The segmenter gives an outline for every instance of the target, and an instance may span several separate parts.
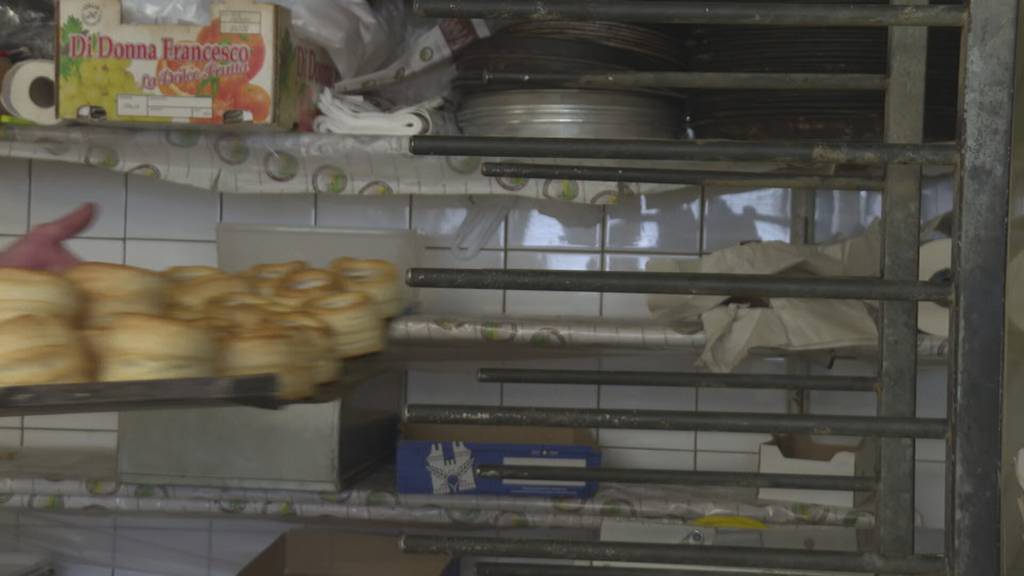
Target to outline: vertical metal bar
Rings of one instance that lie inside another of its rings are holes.
[[[1000,575],[1001,569],[1001,507],[1000,478],[1001,470],[1003,399],[1005,283],[1013,101],[1018,2],[1014,0],[971,0],[962,56],[961,157],[957,216],[954,223],[953,268],[957,274],[951,327],[952,359],[950,366],[951,395],[950,414],[952,437],[947,462],[950,477],[947,489],[947,556],[951,573],[960,576]]]
[[[923,131],[927,30],[893,26],[889,33],[889,88],[886,95],[885,137],[887,143],[921,143]],[[914,499],[915,445],[912,439],[886,438],[880,441],[880,486],[878,502],[879,550],[885,556],[900,556],[912,554],[914,550]],[[917,364],[916,352],[917,304],[886,302],[882,306],[881,339],[881,391],[879,395],[878,414],[885,417],[911,417],[915,416]],[[918,275],[921,167],[890,164],[886,171],[887,192],[884,198],[883,274],[886,279],[913,279]],[[927,4],[927,0],[893,0],[893,4]]]
[[[817,192],[816,188],[792,188],[790,192],[790,244],[810,244],[814,243],[815,209]],[[806,389],[789,390],[787,412],[793,414],[810,414],[809,409],[812,392]],[[792,356],[785,359],[786,371],[790,374],[805,376],[811,374],[811,363],[805,356]]]

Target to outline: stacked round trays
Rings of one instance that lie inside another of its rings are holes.
[[[496,86],[456,82],[462,101],[457,117],[461,129],[466,135],[535,137],[668,139],[680,137],[684,126],[684,103],[679,94],[670,91],[574,89],[551,87]],[[589,71],[678,70],[683,68],[682,46],[674,36],[649,28],[625,24],[597,22],[522,22],[504,28],[493,37],[469,48],[458,58],[460,77],[479,77],[485,73],[581,73]]]
[[[731,90],[727,91],[696,91],[688,96],[690,125],[698,138],[759,139],[801,138],[876,141],[882,139],[884,120],[884,93],[859,91],[804,92]],[[887,30],[880,28],[798,28],[719,26],[695,26],[691,33],[688,69],[703,72],[844,73],[883,74],[887,73]],[[931,140],[954,139],[957,85],[957,55],[959,51],[959,30],[934,28],[929,30],[925,138]],[[861,0],[856,3],[877,3],[877,0]],[[848,0],[824,0],[848,4]]]

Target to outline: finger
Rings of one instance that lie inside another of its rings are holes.
[[[59,242],[75,236],[87,228],[92,222],[97,211],[94,203],[86,203],[70,213],[56,220],[38,227],[30,234],[38,234]]]
[[[51,272],[61,273],[75,266],[80,263],[79,258],[69,251],[63,248],[59,248],[47,256],[45,264],[45,269]]]

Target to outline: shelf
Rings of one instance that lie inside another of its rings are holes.
[[[633,351],[680,351],[699,352],[707,341],[698,326],[678,326],[651,320],[621,320],[562,317],[468,317],[429,315],[399,317],[391,323],[389,336],[392,343],[402,347],[399,357],[419,361],[474,361],[514,359],[518,356],[561,356],[569,352],[592,353],[597,350],[626,353]],[[764,349],[755,350],[756,355],[763,357],[785,356],[868,359],[877,357],[877,348],[847,348],[843,349],[798,352]],[[922,361],[941,362],[947,354],[948,342],[945,338],[923,334],[918,334],[918,353]]]
[[[137,175],[150,176],[215,192],[263,194],[309,193],[382,196],[397,194],[438,195],[483,195],[500,194],[590,204],[615,204],[621,194],[646,194],[679,189],[682,184],[586,181],[582,179],[497,177],[481,176],[482,158],[454,156],[440,158],[411,155],[408,137],[376,137],[302,133],[245,132],[111,128],[90,126],[31,127],[0,125],[0,157],[66,162]],[[776,183],[775,173],[792,176],[793,167],[779,162],[657,161],[617,161],[622,168],[690,170],[704,172],[745,174],[750,186],[757,187],[757,182],[748,180],[759,174]],[[832,166],[823,163],[801,170],[801,176],[832,177]],[[608,163],[600,160],[555,160],[546,164],[600,167]]]
[[[295,401],[285,401],[277,398],[278,384],[275,375],[261,375],[227,378],[205,378],[124,382],[105,382],[24,386],[0,388],[0,416],[10,416],[79,413],[235,405],[274,409],[290,404],[328,402],[338,398],[349,387],[390,369],[394,364],[390,356],[383,354],[346,361],[343,365],[343,375],[338,383],[321,386],[312,398]]]
[[[398,495],[394,485],[394,470],[386,467],[349,489],[338,492],[291,491],[137,484],[97,480],[47,480],[36,478],[0,478],[5,499],[0,505],[4,509],[91,511],[95,513],[156,513],[172,515],[210,515],[239,518],[294,519],[377,522],[482,528],[543,528],[598,529],[605,518],[631,519],[658,519],[677,524],[691,523],[707,516],[745,517],[772,526],[819,525],[866,529],[874,526],[874,516],[868,509],[849,509],[816,505],[757,502],[754,490],[731,490],[650,485],[605,484],[592,499],[584,501],[558,498],[476,495]]]

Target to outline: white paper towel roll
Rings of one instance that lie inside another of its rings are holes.
[[[59,123],[56,114],[56,92],[54,83],[55,63],[49,60],[26,60],[15,65],[4,75],[0,91],[0,105],[10,115],[43,125],[53,125]]]
[[[924,243],[919,250],[919,279],[923,281],[930,281],[936,274],[947,273],[951,270],[952,241],[948,238]],[[918,329],[922,332],[942,337],[949,337],[949,309],[945,306],[930,302],[919,303],[918,318]]]

